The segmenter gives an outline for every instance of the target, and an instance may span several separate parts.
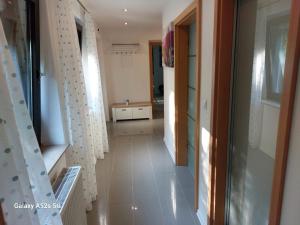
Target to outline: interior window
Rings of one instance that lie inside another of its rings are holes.
[[[40,66],[39,61],[39,26],[38,21],[39,15],[38,0],[11,0],[9,1],[1,1],[0,16],[3,26],[5,34],[17,73],[21,81],[26,102],[33,124],[38,141],[40,142],[41,126],[40,117],[40,75],[39,70]]]

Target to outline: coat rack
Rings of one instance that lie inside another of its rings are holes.
[[[113,45],[112,43],[112,54],[119,54],[123,55],[132,54],[137,54],[140,47],[140,45],[139,43],[127,44],[114,43]]]

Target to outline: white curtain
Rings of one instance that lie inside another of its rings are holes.
[[[100,71],[102,86],[103,99],[104,109],[105,113],[106,121],[109,121],[109,109],[108,98],[107,87],[106,74],[106,70],[104,56],[104,41],[99,31],[98,33],[96,28],[96,35],[97,43],[98,55],[100,66]]]
[[[59,70],[58,83],[60,91],[63,95],[60,102],[64,103],[64,108],[65,118],[67,118],[67,133],[69,137],[69,141],[72,146],[68,152],[66,157],[68,165],[74,165],[78,164],[82,166],[83,170],[83,187],[85,203],[88,210],[92,208],[92,201],[96,199],[97,193],[97,188],[95,170],[96,157],[94,153],[93,144],[93,136],[87,95],[83,71],[81,59],[81,55],[77,35],[73,5],[74,0],[61,0],[56,1],[55,16],[57,32],[57,37],[54,38],[58,43],[58,49],[59,59],[58,63]]]
[[[2,24],[0,21],[0,118],[0,202],[4,212],[5,220],[8,225],[40,225],[49,224],[62,225],[59,209],[55,208],[56,202],[45,167],[26,104],[18,72],[14,65],[10,51],[10,47],[7,44]],[[34,205],[33,209],[16,209],[16,207],[25,203]],[[34,208],[42,203],[51,204],[50,208]]]
[[[83,168],[83,189],[86,206],[89,211],[92,207],[91,202],[96,199],[97,193],[97,188],[95,170],[95,166],[97,158],[104,158],[104,152],[108,152],[108,148],[107,133],[104,113],[102,88],[99,69],[95,32],[92,19],[89,14],[79,7],[77,0],[56,0],[54,4],[48,1],[44,1],[47,7],[48,13],[48,20],[50,37],[53,50],[52,54],[58,58],[54,61],[54,65],[57,69],[57,79],[65,122],[66,137],[68,136],[71,147],[66,156],[68,165],[80,164]],[[75,19],[79,19],[83,26],[83,32],[82,55],[81,55]],[[53,25],[53,18],[55,22]]]
[[[86,11],[84,18],[82,52],[82,57],[84,72],[85,82],[87,91],[88,101],[90,112],[90,116],[92,127],[93,139],[93,143],[95,154],[97,158],[104,158],[104,152],[108,152],[108,144],[106,122],[105,116],[104,105],[103,91],[100,74],[100,70],[97,47],[96,35],[95,30],[94,23],[89,13]]]

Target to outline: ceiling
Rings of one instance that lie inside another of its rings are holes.
[[[152,28],[161,27],[162,20],[162,12],[165,6],[170,0],[85,0],[88,9],[91,13],[96,23],[102,28],[109,28],[111,29],[128,27],[129,28]],[[124,12],[125,7],[129,11]],[[129,23],[125,26],[125,22]]]

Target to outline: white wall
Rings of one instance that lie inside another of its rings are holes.
[[[276,145],[276,144],[278,125],[277,121],[279,121],[279,107],[268,104],[263,104],[263,112],[262,127],[260,145],[260,149],[272,158],[275,159]]]
[[[200,221],[202,225],[207,225],[208,223],[207,219],[208,211],[209,182],[209,146],[211,127],[211,106],[212,102],[211,95],[212,88],[213,66],[213,52],[214,18],[215,0],[211,0],[207,1],[202,1],[202,42],[201,50],[202,48],[201,59],[201,94],[200,115],[201,113],[200,122],[200,136],[199,140],[201,141],[200,145],[199,174],[199,208],[197,214]]]
[[[123,30],[101,30],[101,37],[103,41],[103,46],[105,70],[105,76],[103,79],[107,91],[107,95],[109,110],[110,112],[110,104],[118,102],[124,102],[127,98],[131,101],[150,101],[150,79],[149,56],[148,40],[161,40],[161,27],[145,30],[135,29],[125,26]],[[111,49],[111,45],[114,43],[139,43],[140,47],[137,54],[119,55],[121,54],[112,54]]]
[[[174,68],[171,68],[164,66],[164,95],[165,99],[164,112],[164,129],[165,133],[164,137],[164,141],[172,157],[175,162],[175,97],[175,90]],[[192,0],[173,0],[167,5],[163,11],[162,20],[163,34],[167,29],[167,28],[172,21],[187,7],[194,1]]]
[[[300,220],[300,178],[299,174],[300,168],[299,170],[300,154],[300,140],[299,136],[300,132],[300,78],[298,74],[297,89],[294,110],[294,114],[292,124],[290,144],[286,177],[284,195],[282,210],[281,225],[298,225]]]

